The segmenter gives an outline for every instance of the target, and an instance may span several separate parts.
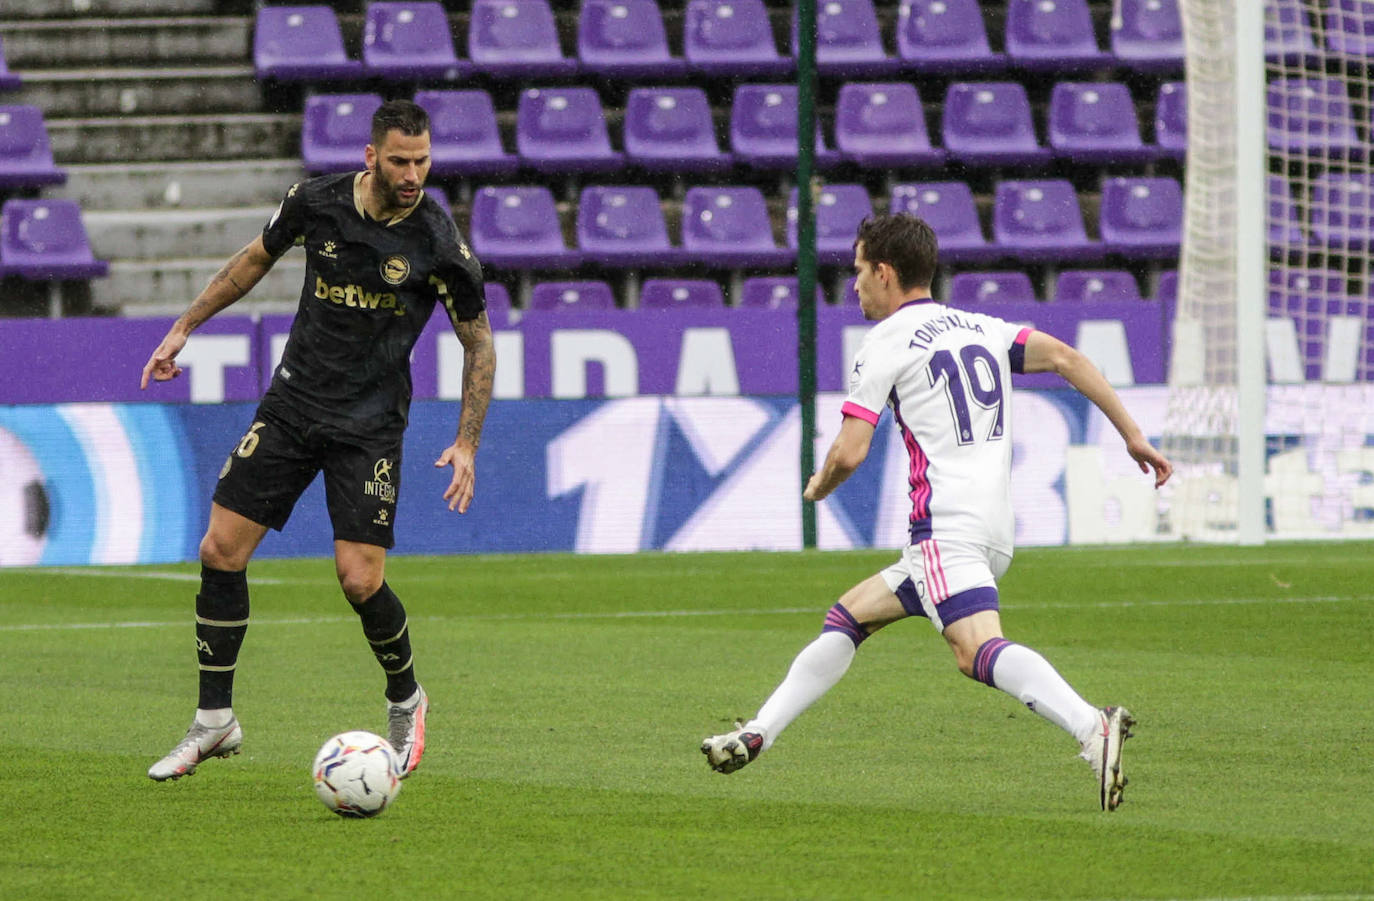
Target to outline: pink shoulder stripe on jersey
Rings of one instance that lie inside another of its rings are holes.
[[[869,410],[851,401],[846,401],[843,405],[841,410],[842,416],[850,416],[861,419],[872,425],[876,426],[880,418],[880,414]]]

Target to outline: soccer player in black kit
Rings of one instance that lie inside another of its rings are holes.
[[[466,513],[474,492],[474,460],[492,390],[495,360],[480,267],[447,211],[422,191],[430,165],[429,119],[422,107],[398,99],[384,104],[373,117],[365,171],[314,178],[292,186],[260,236],[231,258],[172,327],[143,369],[142,386],[179,375],[175,359],[193,330],[246,294],[293,244],[303,245],[308,264],[300,302],[280,364],[253,420],[222,468],[199,553],[203,573],[195,607],[200,702],[187,736],[148,771],[158,782],[192,774],[203,759],[238,753],[243,734],[232,708],[232,680],[250,611],[246,566],[268,527],[281,530],[302,491],[323,470],[338,580],[385,675],[389,740],[395,748],[403,777],[421,761],[428,698],[415,678],[405,608],[384,579],[385,551],[392,546],[404,427],[411,397],[409,353],[437,303],[443,305],[464,350],[462,402],[456,438],[439,456],[435,467],[453,466],[451,482],[442,496],[451,509]]]

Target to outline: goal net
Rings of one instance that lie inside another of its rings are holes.
[[[1163,533],[1176,538],[1247,543],[1290,538],[1374,537],[1374,318],[1371,314],[1374,242],[1374,0],[1181,0],[1187,58],[1188,123],[1187,202],[1171,354],[1163,449],[1177,465],[1176,483],[1164,498]]]

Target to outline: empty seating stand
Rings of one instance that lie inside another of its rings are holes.
[[[1099,47],[1086,0],[1008,0],[1004,47],[1012,65],[1028,70],[1069,72],[1098,69],[1111,64],[1113,58]]]
[[[736,87],[731,110],[730,126],[731,148],[736,159],[754,168],[763,170],[790,169],[796,167],[798,151],[798,90],[796,84],[744,84]],[[839,155],[825,146],[819,119],[816,124],[815,162],[816,168],[826,168],[839,161]]]
[[[578,61],[582,72],[616,78],[674,77],[686,72],[686,60],[672,55],[668,46],[662,13],[656,0],[583,0],[578,21]]]
[[[313,175],[363,169],[365,148],[371,142],[371,118],[383,101],[377,93],[317,95],[307,98],[302,127],[302,155],[305,169]]]
[[[11,72],[7,65],[2,42],[0,42],[0,91],[18,89],[22,83],[22,79],[18,74]]]
[[[29,199],[11,198],[0,209],[0,276],[14,276],[31,281],[49,282],[50,314],[54,317],[61,315],[60,282],[68,280],[81,280],[106,276],[109,264],[94,257],[77,202],[65,199]]]
[[[684,199],[682,217],[682,247],[687,259],[712,268],[735,269],[750,267],[776,267],[790,265],[795,255],[791,250],[778,247],[774,239],[765,201],[760,189],[750,186],[696,186],[688,189]]]
[[[366,8],[363,37],[363,63],[367,74],[387,80],[456,80],[470,71],[470,67],[457,56],[447,15],[442,5],[434,0],[401,0],[401,2],[371,2]]]
[[[689,0],[686,9],[684,28],[684,56],[691,71],[714,76],[766,77],[790,74],[794,69],[794,59],[779,54],[764,0]]]
[[[1065,270],[1057,275],[1054,302],[1078,303],[1106,301],[1140,301],[1141,297],[1138,283],[1130,272],[1122,270]]]
[[[1042,165],[1051,159],[1051,151],[1038,143],[1026,88],[1018,82],[965,83],[955,82],[947,90],[943,114],[943,145],[952,157],[974,166],[1015,166]]]
[[[815,247],[818,261],[823,265],[849,266],[854,258],[853,245],[860,223],[874,212],[867,188],[859,184],[829,184],[815,192],[813,202],[813,213],[815,224]],[[795,187],[790,190],[787,223],[788,246],[795,252],[798,248],[798,192]]]
[[[625,154],[629,163],[647,171],[712,172],[728,169],[733,163],[732,155],[720,149],[709,102],[704,90],[696,87],[637,88],[630,89],[626,103],[623,132]]]
[[[1363,62],[1374,56],[1374,3],[1369,0],[1327,0],[1324,18],[1325,44],[1328,50]]]
[[[479,190],[473,197],[469,234],[473,249],[484,265],[517,270],[554,269],[572,269],[580,263],[580,254],[565,244],[556,206],[551,192],[544,186],[502,187],[490,186]]]
[[[1167,82],[1161,85],[1157,94],[1155,120],[1155,142],[1161,154],[1176,159],[1186,158],[1187,142],[1187,94],[1185,82]]]
[[[1118,0],[1112,20],[1110,38],[1112,55],[1124,66],[1141,72],[1182,72],[1184,61],[1183,32],[1178,0]]]
[[[641,286],[638,305],[643,309],[721,309],[725,305],[723,292],[718,282],[708,279],[648,279]]]
[[[822,0],[815,5],[816,32],[815,55],[817,69],[821,74],[848,77],[883,77],[895,74],[901,62],[886,52],[873,0]],[[792,48],[794,57],[798,49],[798,29],[794,6],[792,26]]]
[[[578,67],[576,59],[567,57],[562,50],[552,10],[546,0],[473,0],[468,37],[468,58],[479,72],[497,77],[528,77],[575,75]]]
[[[1341,158],[1363,159],[1367,154],[1367,146],[1357,132],[1351,101],[1345,83],[1338,79],[1314,77],[1278,79],[1270,82],[1267,89],[1268,123],[1268,143],[1271,151]]]
[[[1061,179],[1001,181],[996,186],[993,216],[993,241],[1004,255],[1031,261],[1051,262],[1089,259],[1101,257],[1101,245],[1088,239],[1079,202],[1071,182]]]
[[[1020,271],[1003,272],[966,272],[955,274],[950,280],[949,304],[961,307],[975,307],[979,304],[1005,302],[1032,302],[1037,300],[1029,275]]]
[[[835,138],[836,148],[844,160],[866,167],[893,168],[940,165],[945,161],[946,152],[931,145],[921,100],[915,86],[908,82],[861,83],[851,81],[841,87],[836,105]]]
[[[66,172],[55,165],[50,142],[41,111],[33,105],[0,105],[0,188],[31,187],[63,183],[66,179]]]
[[[988,243],[983,233],[971,188],[965,182],[927,182],[895,184],[890,191],[889,210],[894,213],[906,212],[923,218],[935,231],[942,261],[952,263],[979,262],[993,259],[998,253]]]
[[[495,109],[490,95],[485,90],[434,90],[416,91],[413,100],[427,111],[431,124],[431,174],[437,176],[459,176],[510,175],[519,168],[519,159],[506,151],[502,143]]]
[[[339,22],[332,8],[324,5],[302,6],[264,6],[258,10],[255,21],[253,51],[255,73],[260,80],[325,82],[354,79],[363,76],[363,62],[347,57]]]
[[[645,186],[587,186],[582,189],[577,212],[576,229],[578,245],[584,260],[601,265],[620,267],[632,267],[669,263],[680,255],[678,249],[671,246],[658,194],[653,188]]]
[[[903,0],[898,10],[897,33],[897,55],[904,70],[941,73],[974,73],[1002,69],[1007,63],[1005,55],[991,51],[979,0]]]
[[[562,310],[616,310],[614,295],[607,282],[596,280],[573,280],[571,281],[543,282],[535,285],[531,291],[530,310],[538,312],[550,312]]]
[[[624,163],[623,155],[612,149],[604,116],[597,92],[589,87],[561,87],[557,88],[533,88],[523,91],[518,102],[516,134],[518,154],[522,164],[541,172],[552,173],[604,172],[620,169]]]
[[[1053,89],[1050,100],[1048,134],[1050,147],[1056,157],[1093,164],[1117,164],[1146,162],[1156,157],[1156,150],[1145,145],[1141,137],[1133,99],[1126,85],[1118,82],[1059,82]]]
[[[1104,180],[1099,218],[1099,227],[1103,244],[1108,252],[1135,258],[1171,258],[1177,256],[1181,242],[1183,215],[1182,189],[1176,179],[1165,177],[1117,177]]]
[[[739,308],[763,310],[796,310],[799,300],[799,288],[798,279],[793,276],[757,276],[743,280],[739,296]],[[815,290],[815,302],[817,307],[825,303],[824,293],[818,285]]]

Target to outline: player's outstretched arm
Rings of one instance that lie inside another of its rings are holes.
[[[849,477],[866,458],[875,429],[871,423],[854,416],[845,416],[840,431],[828,452],[821,469],[811,476],[803,492],[804,500],[815,502],[824,499]]]
[[[175,360],[191,333],[204,322],[248,293],[274,265],[276,259],[267,252],[259,235],[226,262],[192,303],[190,307],[173,325],[143,369],[140,388],[145,390],[150,380],[165,381],[177,377],[182,371]]]
[[[1154,472],[1156,488],[1163,485],[1172,474],[1172,466],[1166,457],[1150,444],[1116,392],[1093,363],[1079,351],[1045,332],[1031,331],[1025,346],[1024,371],[1028,373],[1053,371],[1058,374],[1097,406],[1114,426],[1125,442],[1127,451],[1143,473]]]
[[[441,468],[450,465],[454,468],[450,484],[443,496],[450,508],[464,514],[470,505],[475,489],[475,454],[480,442],[482,429],[492,392],[495,366],[494,343],[487,315],[484,311],[475,319],[455,322],[455,330],[464,350],[462,405],[457,436],[453,444],[443,451],[434,466]]]

